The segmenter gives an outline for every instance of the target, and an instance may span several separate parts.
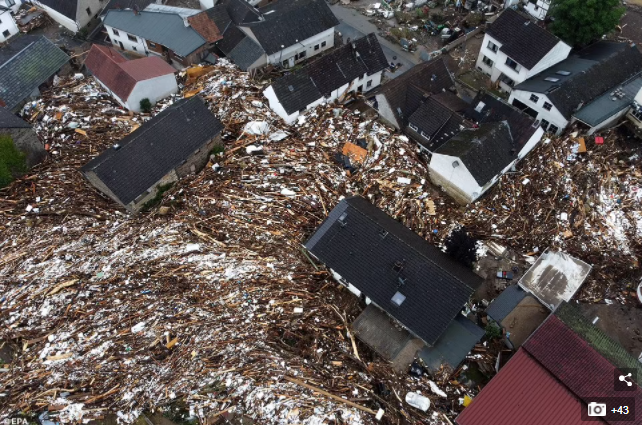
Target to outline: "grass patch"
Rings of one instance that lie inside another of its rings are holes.
[[[148,212],[160,203],[165,192],[166,192],[172,187],[174,183],[169,183],[164,185],[160,185],[155,196],[144,204],[142,208],[142,212]]]
[[[5,187],[13,181],[15,177],[27,171],[26,162],[26,155],[18,150],[15,146],[11,137],[6,135],[0,136],[0,188]]]

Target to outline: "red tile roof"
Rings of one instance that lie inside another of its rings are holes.
[[[213,43],[223,38],[219,29],[212,19],[208,15],[205,11],[200,13],[189,17],[187,19],[191,27],[197,32],[209,43]]]
[[[176,70],[159,57],[153,56],[129,61],[125,58],[115,49],[94,44],[91,49],[85,61],[85,65],[91,72],[98,79],[123,101],[127,101],[127,99],[138,82],[166,75],[175,73]]]
[[[520,349],[492,380],[485,387],[469,406],[457,417],[456,423],[460,425],[585,425],[588,423],[581,420],[581,409],[585,408],[579,400],[563,386],[524,350]]]

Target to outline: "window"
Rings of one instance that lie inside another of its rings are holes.
[[[127,34],[129,40],[134,42],[138,42],[138,41],[137,37],[129,34]]]
[[[0,18],[0,24],[2,24],[2,20]]]
[[[530,97],[530,101],[534,103],[537,103],[539,101],[539,97],[533,94]]]
[[[545,110],[550,111],[552,108],[552,104],[548,103],[550,102],[545,102],[543,106]]]
[[[410,123],[409,126],[413,131],[418,131],[418,127]]]
[[[556,126],[552,124],[549,127],[548,132],[556,134],[559,130],[560,129]]]
[[[459,167],[459,165],[460,165],[458,161],[454,161],[452,164],[452,167],[455,168]]]
[[[326,47],[327,43],[326,41],[323,41],[321,44],[322,49],[324,47]]]
[[[494,63],[492,60],[485,56],[483,56],[482,62],[488,66],[489,67],[493,67]]]
[[[315,51],[319,50],[320,46],[321,45],[317,44],[314,46],[314,49]]]
[[[372,80],[368,80],[366,86],[368,88],[370,88],[372,85]]]
[[[430,137],[427,135],[422,131],[420,132],[421,136],[428,140],[430,140]]]
[[[298,59],[301,59],[306,57],[306,51],[303,51],[298,54]]]
[[[5,30],[4,32],[3,30],[3,35],[5,38],[9,38],[11,34],[10,34],[9,30]]]
[[[541,126],[544,130],[548,130],[547,129],[550,123],[547,120],[543,119],[541,121]]]
[[[137,51],[137,48],[134,46],[132,46],[133,51]]]
[[[511,87],[514,87],[516,82],[504,74],[502,73],[499,78],[499,80],[503,82],[507,85]]]
[[[14,6],[15,4],[15,0],[6,0],[7,6]]]
[[[88,16],[92,16],[91,10],[88,6],[88,8],[86,8],[86,13],[87,11]]]
[[[559,82],[559,78],[551,77],[547,77],[543,80],[550,82]]]
[[[572,72],[561,70],[560,70],[555,73],[558,75],[565,76],[569,76],[571,73]]]
[[[507,58],[505,64],[512,69],[518,72],[521,68],[518,63],[511,59],[512,58]]]
[[[487,47],[491,51],[496,53],[498,50],[498,46],[496,45],[491,41],[489,41]]]
[[[119,36],[119,34],[118,30],[117,30],[113,28],[112,27],[112,32],[114,36]]]
[[[148,43],[149,47],[154,48],[156,48],[157,47],[155,43],[148,41]]]

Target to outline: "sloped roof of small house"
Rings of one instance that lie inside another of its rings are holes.
[[[344,85],[365,74],[371,75],[387,68],[387,61],[375,34],[369,34],[350,43],[337,48],[323,56],[312,61],[301,68],[275,80],[272,86],[281,104],[288,114],[294,113]]]
[[[191,27],[195,30],[209,43],[213,43],[223,38],[220,30],[214,21],[213,21],[205,11],[191,16],[187,18],[187,20]]]
[[[182,99],[170,106],[148,121],[135,131],[118,142],[119,149],[112,147],[101,153],[82,168],[83,172],[93,171],[123,204],[127,205],[154,185],[164,176],[179,165],[221,132],[224,126],[210,111],[206,103],[198,95],[187,99]]]
[[[31,125],[22,119],[11,112],[11,111],[4,107],[0,107],[0,129],[19,128],[31,128]]]
[[[126,101],[134,88],[138,82],[143,81],[165,75],[173,74],[177,71],[158,56],[152,56],[128,61],[115,49],[94,44],[91,49],[85,61],[85,66],[91,71],[94,76],[104,84],[123,101]]]
[[[12,110],[28,97],[32,92],[56,73],[69,61],[69,56],[60,49],[44,36],[38,36],[24,35],[13,39],[10,43],[0,49],[0,99],[8,109]]]
[[[317,258],[372,300],[378,306],[429,345],[433,345],[445,331],[481,282],[481,278],[372,204],[364,198],[356,196],[342,200],[330,213],[326,219],[305,244],[306,248]],[[391,300],[397,292],[406,297],[399,307]]]
[[[515,90],[521,90],[545,94],[548,98],[566,119],[570,119],[577,110],[605,93],[609,92],[642,71],[642,55],[637,46],[609,41],[599,41],[549,68],[535,75],[515,86]]]
[[[174,13],[169,13],[146,11],[142,11],[136,14],[129,10],[109,10],[104,18],[104,24],[162,45],[170,49],[179,55],[186,56],[190,54],[207,43],[205,38],[198,33],[195,29],[185,25],[182,17]]]
[[[504,289],[500,295],[492,301],[486,310],[487,315],[497,322],[500,323],[510,312],[514,310],[517,305],[527,296],[527,292],[517,285],[510,285]]]
[[[512,9],[508,8],[494,21],[486,31],[491,36],[502,44],[500,50],[521,65],[530,70],[551,51],[561,40],[534,22],[529,18]]]
[[[434,151],[459,132],[463,126],[468,127],[461,115],[445,106],[438,99],[437,95],[429,97],[408,119],[409,125],[413,125],[417,127],[417,132],[410,127],[405,130],[412,136],[415,141],[423,146],[430,151]],[[449,94],[456,97],[453,93],[447,92]],[[442,96],[447,93],[441,93]]]
[[[437,373],[444,364],[454,370],[466,357],[475,345],[484,335],[486,332],[467,318],[459,314],[450,324],[444,333],[437,341],[434,347],[425,347],[420,351],[418,355],[423,361],[425,366],[432,371]]]

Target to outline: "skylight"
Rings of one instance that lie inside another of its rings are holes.
[[[398,307],[405,301],[406,297],[402,294],[400,292],[396,292],[393,297],[392,296],[391,302]]]
[[[547,77],[543,80],[550,82],[559,82],[559,78],[551,77]]]
[[[560,70],[555,73],[558,75],[565,76],[569,76],[571,73],[572,72],[561,70]]]

